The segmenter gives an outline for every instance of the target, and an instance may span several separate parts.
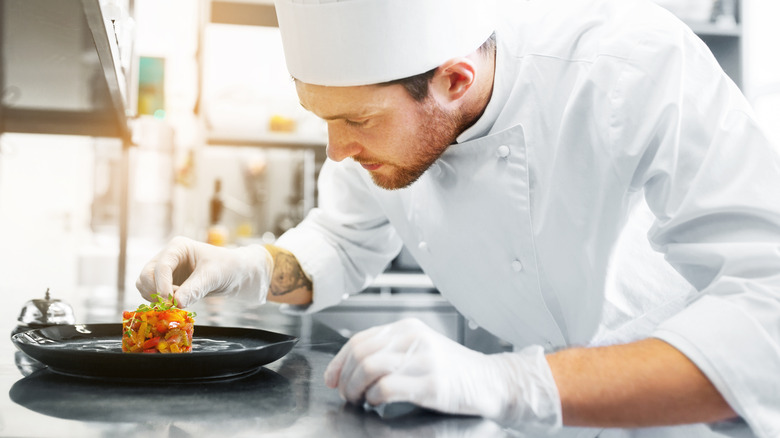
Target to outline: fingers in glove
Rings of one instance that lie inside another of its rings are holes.
[[[188,255],[191,251],[188,244],[184,238],[175,238],[167,248],[160,253],[157,257],[154,274],[155,285],[159,294],[165,298],[173,296],[173,276],[175,271],[183,265],[189,264]]]
[[[154,271],[155,271],[156,259],[153,259],[144,266],[136,282],[136,287],[144,298],[149,301],[153,301],[152,294],[157,294]]]
[[[406,375],[399,373],[389,374],[375,381],[365,392],[365,401],[369,404],[375,406],[388,403],[399,402],[410,402],[419,406],[433,408],[427,404],[423,397],[434,392],[429,381],[419,377]]]
[[[184,308],[196,302],[205,296],[210,290],[205,284],[204,274],[196,271],[185,281],[179,287],[174,287],[175,291],[173,295],[179,307]]]
[[[191,240],[183,237],[176,237],[160,252],[144,266],[136,282],[136,286],[142,296],[148,300],[153,301],[152,294],[157,294],[165,298],[171,297],[173,293],[173,277],[176,270],[189,265],[188,254],[190,252]]]
[[[363,402],[366,389],[385,376],[401,369],[405,366],[410,356],[414,354],[420,341],[408,332],[409,322],[399,322],[366,330],[357,334],[344,346],[331,363],[326,371],[326,383],[330,386],[338,389],[342,398],[350,402],[359,404]]]
[[[365,399],[366,391],[380,380],[391,374],[402,366],[406,355],[402,353],[382,349],[369,356],[357,363],[352,372],[348,377],[342,377],[339,387],[339,391],[342,398],[352,403],[361,404]]]
[[[339,386],[341,378],[344,374],[350,375],[355,365],[353,358],[356,354],[361,358],[383,347],[385,342],[381,339],[375,340],[375,335],[386,333],[389,329],[385,326],[376,326],[360,332],[354,335],[341,349],[331,361],[327,367],[324,376],[326,385],[331,388],[335,388]]]

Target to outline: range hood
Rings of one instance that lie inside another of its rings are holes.
[[[120,138],[128,142],[130,138],[127,117],[127,83],[119,58],[119,51],[112,21],[106,19],[99,0],[0,0],[0,132],[78,135]]]

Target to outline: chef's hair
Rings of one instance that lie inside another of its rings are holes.
[[[386,82],[377,85],[383,86],[399,84],[403,86],[409,94],[415,101],[420,102],[424,101],[428,97],[429,91],[429,84],[435,73],[438,67],[436,67],[426,72],[405,78]],[[477,52],[485,56],[493,56],[496,49],[496,35],[495,32],[477,49]]]

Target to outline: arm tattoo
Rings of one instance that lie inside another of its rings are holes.
[[[272,295],[277,296],[285,295],[303,288],[305,291],[312,292],[312,281],[306,276],[296,258],[290,252],[274,247],[275,251],[270,251],[274,259],[274,267],[270,286],[269,290]]]

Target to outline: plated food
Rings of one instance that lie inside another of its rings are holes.
[[[157,298],[157,302],[148,305],[143,303],[134,311],[123,311],[122,332],[122,351],[130,353],[188,353],[192,351],[192,342],[194,330],[194,321],[195,313],[178,308],[175,301],[169,301],[158,295],[152,295]]]

